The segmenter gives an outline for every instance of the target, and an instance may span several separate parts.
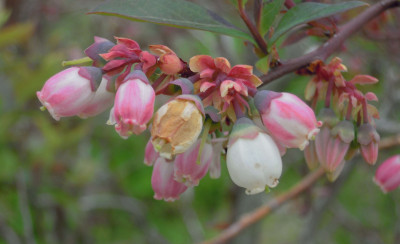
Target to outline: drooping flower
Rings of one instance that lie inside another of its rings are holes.
[[[153,121],[151,133],[152,141],[154,147],[160,154],[160,156],[170,159],[175,155],[184,152],[194,144],[202,130],[204,117],[204,110],[201,103],[197,97],[192,95],[180,95],[173,100],[163,105],[155,114]]]
[[[110,118],[107,123],[111,125],[115,124],[115,128],[122,138],[128,138],[132,133],[136,134],[140,134],[147,128],[147,124],[152,117],[154,108],[155,93],[143,72],[139,71],[134,71],[126,77],[123,83],[118,88],[115,98],[114,106],[110,113]]]
[[[316,169],[319,165],[319,162],[316,150],[315,141],[310,141],[309,145],[306,148],[305,146],[304,152],[305,160],[309,169],[312,170]]]
[[[319,161],[324,168],[328,172],[334,172],[343,161],[345,156],[348,151],[351,142],[355,137],[353,124],[349,121],[346,120],[338,122],[338,119],[332,110],[326,108],[320,111],[320,115],[321,119],[325,122],[319,133],[316,137],[315,142],[316,150],[318,157]]]
[[[101,83],[102,77],[101,69],[93,67],[72,67],[58,73],[47,80],[41,91],[37,91],[37,97],[43,105],[49,112],[55,120],[59,120],[62,117],[74,116],[80,114],[86,107],[90,101],[94,98],[97,85]]]
[[[201,140],[197,140],[197,142],[191,146],[188,150],[183,153],[176,155],[174,163],[174,170],[175,180],[184,184],[190,187],[197,186],[199,182],[206,174],[213,159],[213,151],[212,146],[208,143],[204,143],[201,153],[201,156],[199,162],[198,161],[199,152],[201,143]]]
[[[282,170],[282,163],[279,151],[272,138],[255,125],[250,119],[243,117],[237,120],[231,133],[229,140],[227,155],[227,165],[230,177],[236,185],[246,188],[246,194],[255,194],[264,191],[266,186],[271,187],[277,186]]]
[[[373,165],[375,164],[378,156],[378,144],[380,140],[380,137],[376,130],[371,124],[367,123],[363,124],[359,127],[357,136],[357,140],[360,144],[360,150],[362,155],[364,159],[368,164]]]
[[[308,145],[309,141],[314,138],[319,131],[318,127],[320,127],[322,123],[317,121],[313,110],[295,95],[288,93],[278,93],[276,92],[263,90],[258,92],[255,97],[255,104],[260,114],[265,127],[277,141],[286,147],[291,148],[298,148],[302,150]]]
[[[187,190],[187,186],[174,180],[174,165],[173,161],[167,161],[164,157],[159,157],[154,164],[152,176],[151,180],[151,184],[154,191],[154,198],[158,200],[173,201],[177,200],[182,193]]]
[[[160,157],[158,152],[155,150],[150,138],[150,140],[147,143],[145,149],[144,163],[149,166],[152,166],[159,157]]]
[[[103,112],[107,109],[111,107],[113,103],[115,94],[112,91],[112,81],[110,76],[104,75],[102,81],[93,98],[86,106],[83,110],[83,111],[79,113],[79,117],[84,118],[95,116]]]
[[[396,155],[387,159],[379,166],[377,170],[374,178],[374,182],[381,188],[384,193],[386,193],[394,190],[400,186],[400,155]]]
[[[178,56],[169,48],[163,45],[150,45],[149,47],[150,51],[151,51],[156,54],[159,55],[158,62],[159,68],[160,66],[161,71],[168,75],[174,75],[179,73],[183,68],[184,67],[182,62]]]

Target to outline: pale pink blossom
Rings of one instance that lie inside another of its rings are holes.
[[[302,150],[309,144],[309,140],[313,139],[318,132],[322,123],[317,121],[314,112],[311,108],[295,95],[288,93],[279,93],[265,90],[257,93],[255,97],[255,104],[260,113],[264,125],[271,135],[280,143],[284,146],[290,148],[298,148]]]
[[[72,67],[58,73],[47,80],[41,91],[37,91],[37,97],[43,105],[49,112],[55,120],[59,120],[62,117],[74,116],[79,114],[84,110],[87,105],[93,98],[95,96],[96,84],[100,82],[102,78],[100,69],[93,67]]]
[[[127,76],[124,82],[118,88],[115,98],[114,106],[110,114],[110,118],[107,124],[115,124],[115,128],[121,137],[125,138],[129,137],[132,133],[139,134],[143,132],[147,128],[147,124],[152,117],[154,108],[155,93],[153,89],[142,72],[136,71]]]
[[[150,139],[147,143],[145,149],[144,163],[149,166],[152,166],[160,155],[159,154],[155,149]]]
[[[199,182],[206,174],[213,159],[213,151],[212,146],[208,143],[204,143],[201,154],[201,158],[198,158],[199,154],[200,144],[201,146],[201,140],[197,140],[197,142],[191,146],[188,150],[183,153],[176,155],[174,163],[174,170],[175,180],[184,184],[190,187],[197,186]]]
[[[156,161],[154,165],[153,170],[151,181],[152,187],[155,193],[154,198],[158,200],[173,201],[177,200],[182,193],[187,189],[187,186],[174,180],[174,165],[173,161],[167,161],[164,157],[159,157]]]
[[[390,191],[394,190],[400,186],[400,155],[396,155],[387,159],[379,166],[377,170],[374,178],[374,182],[379,186],[381,187],[382,191],[386,193]]]
[[[360,151],[364,159],[368,164],[373,165],[375,164],[378,156],[378,144],[380,140],[380,137],[376,130],[371,124],[367,123],[361,125],[358,130],[357,140],[360,144]]]

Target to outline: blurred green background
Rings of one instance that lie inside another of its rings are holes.
[[[36,93],[50,76],[62,70],[61,61],[84,57],[83,50],[93,42],[93,36],[100,36],[112,40],[115,35],[134,39],[144,48],[150,44],[162,44],[171,47],[184,61],[197,54],[228,57],[232,64],[254,64],[257,60],[250,46],[237,39],[199,31],[177,29],[145,23],[136,23],[113,17],[84,15],[101,0],[72,1],[64,0],[0,0],[0,243],[195,243],[213,237],[238,217],[288,189],[308,173],[302,154],[297,150],[290,150],[284,157],[284,172],[279,186],[270,193],[248,196],[231,182],[223,160],[221,178],[213,180],[206,176],[198,187],[188,190],[179,201],[172,203],[154,200],[150,182],[152,168],[143,165],[143,151],[149,135],[133,136],[126,140],[121,139],[112,127],[105,124],[109,112],[84,120],[77,118],[63,118],[58,123],[46,112],[41,112]],[[400,243],[400,200],[399,191],[385,195],[371,182],[376,166],[370,167],[357,157],[346,165],[344,172],[334,184],[322,180],[302,197],[286,205],[237,237],[232,243]],[[346,78],[361,73],[373,75],[382,82],[372,87],[380,99],[381,120],[376,123],[382,137],[400,133],[400,39],[373,40],[362,31],[346,43],[346,48],[340,56],[349,69]],[[310,77],[288,75],[268,86],[269,89],[292,92],[303,98],[303,90]],[[223,15],[228,19],[242,26],[235,9],[228,1],[199,1],[194,1]],[[279,49],[282,59],[298,56],[320,44],[320,40],[308,38],[295,45]],[[399,146],[380,152],[378,163],[389,156],[400,152]],[[392,21],[387,28],[397,30],[396,21]],[[392,13],[394,20],[400,15],[396,9]]]

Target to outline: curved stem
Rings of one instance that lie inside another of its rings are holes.
[[[243,2],[242,0],[238,0],[238,4],[239,12],[240,16],[250,31],[256,42],[258,46],[264,54],[268,54],[267,45],[266,41],[263,38],[256,27],[251,21],[248,17],[243,7]]]
[[[299,57],[285,61],[282,61],[282,65],[272,70],[267,74],[261,77],[263,83],[260,87],[269,83],[287,74],[307,65],[316,60],[325,60],[333,53],[341,47],[344,41],[359,30],[368,22],[383,12],[390,8],[396,7],[400,6],[400,1],[396,0],[383,0],[373,5],[341,27],[337,34],[335,35],[328,41],[314,51]]]

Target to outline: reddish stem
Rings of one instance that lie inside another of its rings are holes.
[[[256,42],[258,46],[264,54],[268,54],[267,45],[266,41],[265,41],[261,35],[258,30],[248,17],[243,7],[243,2],[242,0],[238,0],[238,4],[239,12],[240,16],[250,31]]]
[[[350,121],[351,120],[352,112],[352,107],[353,109],[351,98],[349,98],[348,106],[347,107],[346,120]]]
[[[328,86],[325,99],[325,107],[328,108],[330,107],[331,96],[332,94],[334,83],[334,81],[330,79],[328,82]]]
[[[154,90],[157,90],[158,87],[167,76],[166,74],[162,74],[153,82],[152,86]]]
[[[286,0],[284,4],[285,4],[286,8],[290,9],[296,5],[293,0]]]
[[[362,105],[363,119],[363,123],[365,124],[369,122],[368,114],[367,103],[365,98],[363,99],[362,100]]]

